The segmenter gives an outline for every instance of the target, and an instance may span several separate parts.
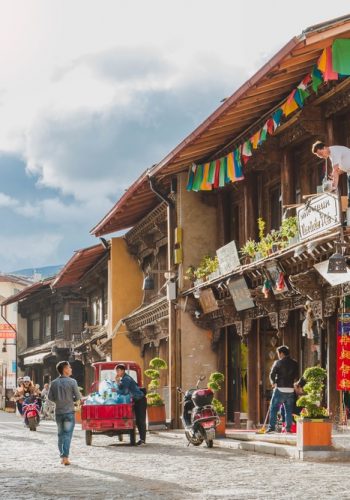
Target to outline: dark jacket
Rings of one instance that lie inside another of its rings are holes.
[[[135,401],[142,399],[145,396],[144,393],[139,387],[132,377],[125,373],[124,375],[118,384],[118,393],[123,394],[123,395],[130,394],[134,400]]]
[[[277,361],[273,364],[270,374],[270,378],[271,384],[277,384],[277,387],[288,388],[292,388],[299,375],[298,372],[298,363],[293,359],[289,357],[291,356],[287,356]]]

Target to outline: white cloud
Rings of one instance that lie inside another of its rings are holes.
[[[13,269],[21,267],[38,267],[47,262],[57,262],[59,258],[58,252],[58,248],[63,238],[63,235],[48,233],[49,232],[37,233],[30,235],[12,235],[11,237],[3,238],[0,247],[0,262],[5,262],[8,269]]]
[[[0,192],[0,207],[5,208],[12,208],[17,206],[19,202],[15,199],[11,197],[4,193]]]

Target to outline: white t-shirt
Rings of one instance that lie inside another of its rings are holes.
[[[337,165],[338,165],[341,170],[349,174],[350,174],[350,150],[348,147],[342,146],[331,146],[329,147],[330,153],[330,157],[332,164],[333,167]]]

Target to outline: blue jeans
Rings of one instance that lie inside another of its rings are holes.
[[[278,390],[276,387],[273,392],[272,398],[270,404],[270,415],[269,430],[275,430],[277,419],[277,415],[280,405],[284,403],[285,412],[286,428],[287,432],[290,432],[293,421],[293,415],[295,396],[294,391],[290,393],[285,393]]]
[[[56,414],[56,421],[58,429],[58,446],[61,459],[62,458],[68,458],[69,456],[70,446],[74,428],[75,424],[75,417],[74,413],[67,413],[63,414]]]

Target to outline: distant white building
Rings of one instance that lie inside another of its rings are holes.
[[[13,391],[16,386],[16,375],[17,371],[16,362],[16,355],[17,349],[16,345],[17,339],[16,333],[18,329],[17,318],[17,303],[6,306],[1,306],[0,323],[0,408],[5,408],[5,401],[9,400],[13,393]],[[4,274],[0,274],[0,305],[5,299],[22,290],[32,283],[27,279],[12,275]]]

